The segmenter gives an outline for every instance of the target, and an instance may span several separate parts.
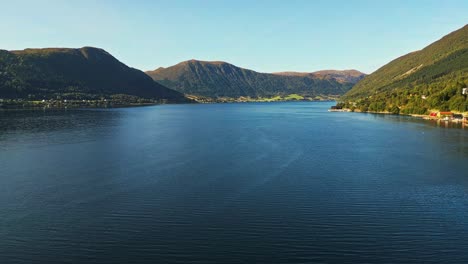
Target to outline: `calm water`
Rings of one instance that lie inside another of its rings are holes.
[[[247,104],[174,105],[122,109],[0,113],[0,263],[271,263],[308,263],[313,262],[366,263],[468,263],[468,128],[439,127],[434,123],[402,117],[352,113],[327,113],[331,103],[253,103]]]

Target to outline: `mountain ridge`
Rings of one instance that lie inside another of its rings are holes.
[[[21,50],[0,50],[0,97],[11,98],[45,98],[59,96],[75,97],[108,96],[118,94],[122,94],[146,98],[166,100],[177,102],[186,100],[182,94],[155,82],[141,71],[130,67],[121,62],[103,49],[86,46],[81,48],[32,48]]]
[[[330,69],[328,70],[322,70],[311,72],[297,72],[293,71],[279,72],[275,72],[272,74],[287,76],[299,76],[304,77],[308,76],[318,78],[329,79],[333,78],[338,81],[342,83],[347,82],[354,82],[356,83],[367,75],[367,74],[354,69],[340,70],[336,70]]]
[[[187,94],[194,95],[212,97],[232,97],[232,98],[245,96],[254,97],[264,97],[285,96],[291,94],[297,94],[303,96],[331,95],[338,96],[350,89],[355,82],[353,81],[343,81],[332,78],[326,78],[316,75],[307,75],[303,76],[291,75],[285,75],[277,73],[265,73],[240,67],[223,61],[205,61],[193,59],[181,62],[169,67],[160,67],[154,70],[145,72],[154,80],[173,89]]]

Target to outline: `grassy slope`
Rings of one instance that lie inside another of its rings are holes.
[[[461,95],[461,88],[468,86],[468,25],[435,42],[422,50],[407,54],[389,63],[363,79],[342,97],[342,101],[349,101],[358,102],[358,106],[363,108],[370,107],[372,111],[381,111],[385,108],[389,109],[396,106],[408,113],[422,113],[434,108],[447,110],[468,111],[468,102]],[[421,99],[424,95],[428,99]]]

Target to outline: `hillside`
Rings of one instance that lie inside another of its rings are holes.
[[[146,73],[154,79],[154,80],[175,90],[190,95],[203,96],[212,98],[223,97],[235,98],[242,97],[248,97],[257,98],[264,97],[287,96],[293,94],[310,97],[319,96],[338,96],[343,94],[347,91],[354,85],[356,81],[350,81],[342,79],[336,79],[330,76],[326,77],[313,75],[282,74],[280,73],[274,74],[262,73],[238,67],[228,63],[219,61],[209,62],[205,61],[189,60],[167,68],[160,68]]]
[[[358,83],[341,99],[346,106],[355,106],[364,111],[383,111],[423,114],[431,109],[460,111],[461,112],[468,111],[468,102],[466,96],[462,96],[462,88],[468,87],[468,24],[464,27],[447,35],[439,40],[419,51],[413,52],[396,59],[366,77]]]
[[[127,66],[102,49],[87,47],[77,49],[56,48],[40,49],[29,49],[17,51],[0,50],[0,98],[25,98],[36,99],[61,97],[66,98],[93,98],[97,96],[108,96],[120,94],[160,100],[165,99],[171,102],[179,102],[187,100],[182,94],[167,88],[155,82],[141,71]]]
[[[341,83],[356,83],[362,79],[367,75],[357,70],[341,70],[343,71],[335,70],[321,70],[323,71],[310,72],[312,73],[304,72],[278,72],[273,74],[287,76],[296,76],[307,77],[317,79],[324,79],[328,80],[333,79]]]

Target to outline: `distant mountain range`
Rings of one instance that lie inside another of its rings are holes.
[[[363,111],[384,111],[396,113],[415,114],[426,114],[430,109],[445,110],[450,110],[462,112],[468,111],[468,101],[467,96],[462,94],[463,88],[468,87],[468,24],[464,27],[449,34],[421,50],[407,54],[392,61],[366,77],[358,83],[340,99],[346,107],[354,107]]]
[[[154,80],[170,88],[185,94],[215,98],[220,97],[238,98],[239,97],[250,97],[255,98],[264,97],[285,96],[294,94],[311,97],[322,95],[328,96],[332,95],[337,96],[341,95],[348,91],[354,84],[366,75],[355,70],[343,71],[325,71],[310,73],[285,72],[281,73],[262,73],[247,69],[241,68],[226,62],[218,61],[207,61],[189,60],[167,68],[159,68],[153,71],[145,72]]]
[[[142,71],[126,66],[104,50],[90,47],[85,47],[78,49],[55,48],[39,49],[29,49],[13,51],[0,50],[0,98],[31,98],[36,99],[61,97],[70,98],[87,98],[99,96],[107,96],[121,94],[160,100],[164,99],[170,102],[183,102],[187,101],[183,94],[167,88],[155,82]]]
[[[354,84],[358,82],[367,75],[357,70],[321,70],[323,71],[309,72],[311,73],[305,72],[278,72],[273,74],[285,76],[291,76],[308,77],[314,79],[335,80],[341,83],[352,83]]]

